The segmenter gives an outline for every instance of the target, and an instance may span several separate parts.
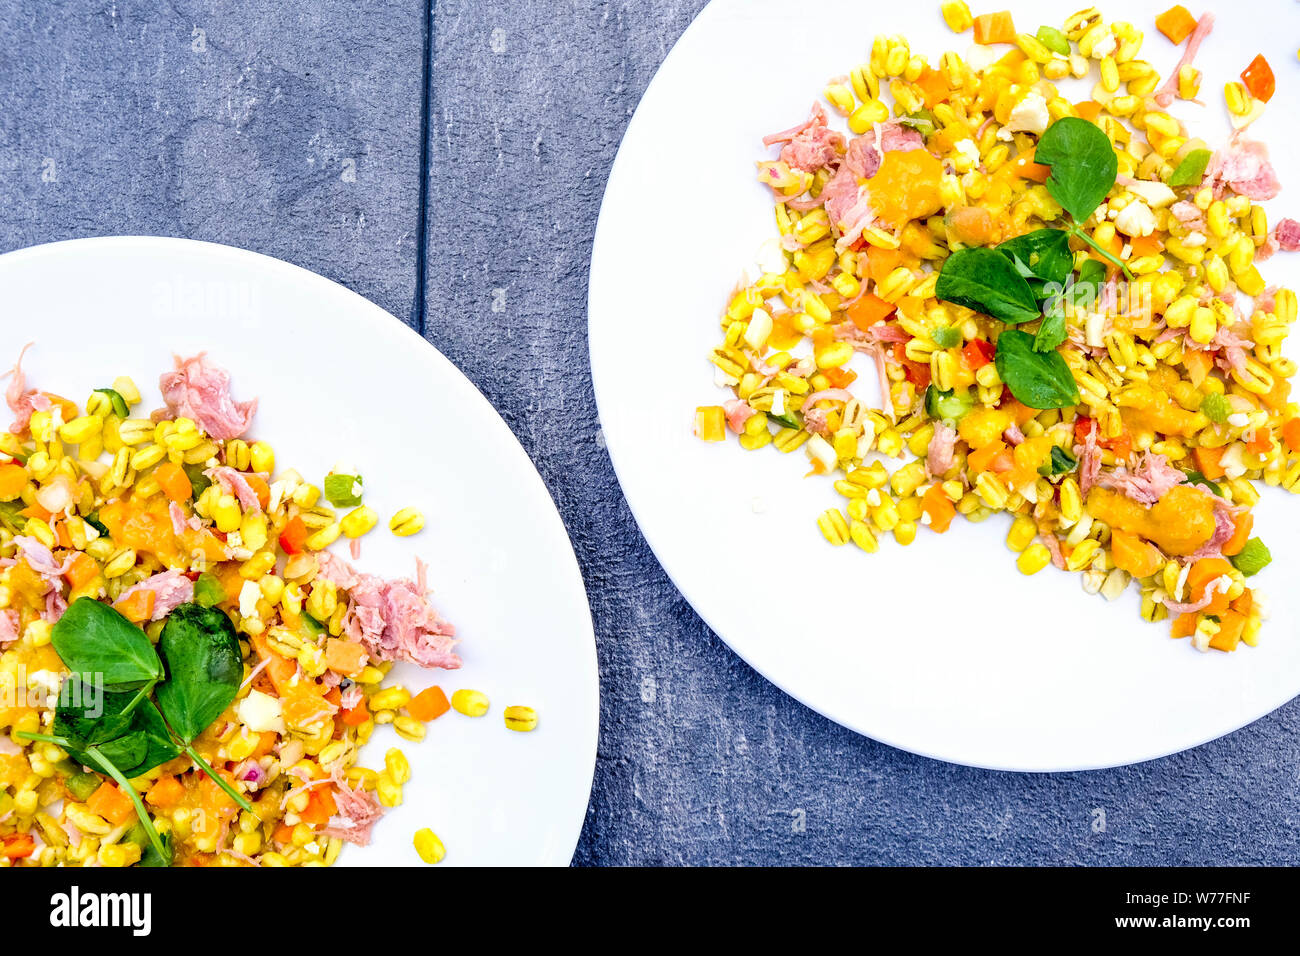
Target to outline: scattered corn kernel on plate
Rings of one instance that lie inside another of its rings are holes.
[[[592,779],[597,735],[598,684],[592,627],[581,577],[559,515],[525,453],[486,401],[450,363],[401,323],[343,287],[283,262],[228,247],[173,239],[130,237],[61,242],[0,256],[0,289],[10,316],[8,346],[19,362],[8,374],[4,393],[13,417],[0,446],[0,866],[207,866],[568,864],[581,829]]]
[[[1288,115],[1300,92],[1300,6],[1294,3],[1123,4],[937,2],[896,7],[826,0],[793,11],[779,0],[714,0],[679,41],[645,95],[623,141],[604,199],[593,256],[588,314],[594,379],[606,443],[632,509],[657,557],[699,613],[741,656],[789,693],[842,724],[898,747],[956,762],[1015,770],[1070,770],[1142,761],[1209,741],[1261,717],[1300,694],[1300,601],[1287,585],[1300,559],[1300,418],[1285,339],[1295,315],[1300,259],[1300,141]]]

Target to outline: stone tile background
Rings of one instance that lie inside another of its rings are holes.
[[[1294,863],[1300,822],[1300,705],[1294,703],[1230,737],[1174,757],[1118,770],[1060,775],[1004,774],[943,764],[892,749],[843,730],[772,688],[710,633],[659,569],[630,516],[601,443],[588,369],[585,330],[587,262],[603,185],[624,127],[662,58],[704,3],[699,0],[433,0],[432,4],[362,0],[250,4],[226,0],[0,2],[0,251],[75,236],[130,233],[177,235],[235,244],[295,262],[351,287],[417,327],[484,391],[533,457],[561,509],[582,565],[596,622],[602,678],[602,733],[593,796],[575,862],[582,864],[838,863],[959,864]]]

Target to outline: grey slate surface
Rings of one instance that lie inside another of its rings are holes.
[[[406,320],[423,321],[427,336],[489,396],[537,462],[572,535],[591,596],[602,672],[602,731],[595,785],[577,864],[694,863],[1295,863],[1300,822],[1300,706],[1294,703],[1235,735],[1181,755],[1120,770],[1061,775],[1019,775],[970,770],[902,753],[839,728],[772,688],[709,632],[656,565],[627,509],[600,441],[587,365],[585,311],[587,259],[604,181],[636,99],[702,2],[559,0],[440,1],[429,19],[420,3],[286,2],[281,4],[84,2],[41,4],[2,0],[0,18],[0,251],[71,236],[139,232],[216,239],[276,255],[341,281]],[[432,57],[427,143],[422,143],[423,49],[430,22]],[[421,161],[427,166],[424,255],[420,251]],[[345,159],[355,160],[355,183],[344,176]],[[51,158],[57,182],[42,181]]]

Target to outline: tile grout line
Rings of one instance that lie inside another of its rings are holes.
[[[425,0],[424,31],[424,43],[422,65],[423,72],[421,98],[418,205],[416,231],[416,244],[417,248],[415,286],[415,298],[412,306],[411,323],[423,337],[426,331],[425,310],[425,281],[427,238],[428,195],[429,187],[433,56],[434,0]]]

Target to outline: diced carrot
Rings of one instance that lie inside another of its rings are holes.
[[[135,814],[133,802],[114,783],[106,781],[86,801],[87,808],[97,815],[114,824],[124,823]]]
[[[1038,415],[1039,411],[1031,408],[1013,398],[1005,399],[1000,403],[999,408],[1012,414],[1014,422],[1018,425],[1023,425]]]
[[[1100,103],[1094,100],[1087,100],[1074,104],[1074,114],[1078,117],[1092,122],[1096,121],[1100,114],[1102,106]]]
[[[29,833],[14,833],[0,837],[0,856],[12,860],[29,858],[35,852],[36,846],[34,837]]]
[[[37,518],[47,522],[52,518],[52,513],[37,503],[33,503],[20,510],[20,514],[29,518]]]
[[[1290,447],[1294,451],[1300,451],[1300,418],[1292,418],[1282,427],[1282,435],[1284,440]]]
[[[336,638],[331,638],[326,641],[325,662],[328,668],[347,677],[352,677],[360,673],[365,666],[367,658],[367,653],[364,647],[358,642]]]
[[[1223,554],[1230,556],[1240,553],[1249,539],[1253,526],[1253,515],[1249,512],[1244,511],[1234,517],[1234,532],[1232,536],[1220,549]]]
[[[1255,454],[1266,454],[1273,446],[1273,442],[1271,429],[1265,427],[1256,429],[1253,439],[1246,443],[1247,450]]]
[[[1255,57],[1245,70],[1240,74],[1246,87],[1254,98],[1266,103],[1273,97],[1276,87],[1273,71],[1264,56],[1260,54]]]
[[[406,708],[409,714],[417,720],[424,722],[432,721],[447,711],[450,705],[444,692],[438,685],[428,687],[411,699]]]
[[[1207,352],[1199,351],[1185,351],[1183,358],[1183,362],[1189,373],[1189,378],[1193,385],[1199,388],[1208,376],[1212,366],[1212,360]]]
[[[1153,232],[1150,236],[1132,237],[1129,242],[1133,258],[1140,258],[1160,254],[1164,248],[1164,244],[1157,234]]]
[[[305,541],[308,535],[308,530],[301,516],[295,515],[286,524],[279,538],[281,549],[287,554],[292,555],[301,553],[305,546]]]
[[[832,368],[823,369],[822,373],[827,379],[828,383],[831,388],[846,388],[859,377],[855,371],[842,367]]]
[[[947,76],[944,71],[932,68],[927,65],[922,71],[916,82],[921,89],[926,106],[932,107],[948,99],[951,89]]]
[[[100,567],[97,561],[84,552],[77,551],[73,553],[68,569],[64,575],[73,591],[77,591],[95,579],[100,573]]]
[[[294,827],[282,822],[275,829],[273,833],[273,839],[275,843],[282,845],[286,845],[292,842]]]
[[[266,480],[257,474],[246,474],[244,477],[246,481],[254,491],[263,510],[268,506],[270,498],[270,490],[269,485]]]
[[[185,796],[185,788],[174,775],[165,775],[158,778],[145,795],[145,800],[153,806],[164,809],[174,806]]]
[[[274,731],[265,731],[260,734],[259,740],[250,757],[252,759],[257,759],[272,752],[280,736]]]
[[[1199,446],[1193,449],[1193,456],[1202,475],[1211,481],[1224,477],[1225,473],[1221,463],[1224,452],[1223,447],[1214,448]]]
[[[1274,378],[1275,383],[1272,390],[1259,396],[1261,403],[1266,407],[1275,411],[1282,410],[1288,402],[1291,391],[1291,381],[1277,374]]]
[[[974,18],[974,40],[976,44],[989,45],[999,43],[1014,43],[1016,38],[1016,32],[1011,12],[1006,10],[994,13],[981,15]]]
[[[996,459],[1008,451],[1005,443],[999,439],[991,443],[973,451],[968,455],[967,462],[969,470],[974,474],[989,470]]]
[[[1222,651],[1229,652],[1234,651],[1240,643],[1247,619],[1244,615],[1232,611],[1228,611],[1220,616],[1218,632],[1209,640],[1209,646]]]
[[[350,727],[355,727],[365,723],[370,717],[366,702],[363,698],[353,708],[341,710],[340,717],[343,724]]]
[[[987,209],[979,206],[958,206],[948,213],[947,222],[956,238],[967,245],[986,245],[994,241],[995,227],[992,215]]]
[[[859,298],[855,303],[846,310],[849,317],[857,328],[864,331],[874,325],[887,319],[895,310],[896,306],[872,293],[867,293]]]
[[[1115,565],[1136,578],[1145,578],[1157,572],[1164,564],[1163,557],[1156,547],[1135,534],[1116,528],[1111,531],[1111,551]]]
[[[304,822],[314,825],[325,825],[337,811],[337,806],[330,786],[322,785],[314,788],[310,791],[308,805],[299,815]]]
[[[1019,177],[1040,183],[1045,183],[1050,175],[1051,168],[1047,165],[1034,162],[1035,149],[1031,148],[1019,154],[1011,163],[1012,170]]]
[[[276,692],[283,698],[293,689],[293,679],[297,672],[297,664],[272,650],[264,634],[249,635],[260,657],[268,662],[265,670]]]
[[[290,689],[289,693],[281,697],[283,715],[286,723],[293,727],[303,727],[332,715],[332,709],[321,694],[315,691],[316,685],[300,683]]]
[[[152,616],[157,596],[154,591],[147,589],[142,589],[133,591],[115,602],[113,607],[128,620],[138,624],[148,621]]]
[[[1177,639],[1191,636],[1195,632],[1199,615],[1195,612],[1190,612],[1181,614],[1175,618],[1171,627],[1171,637]]]
[[[176,502],[188,501],[192,496],[193,492],[192,483],[182,467],[170,461],[166,461],[157,466],[154,473],[161,489],[169,500]]]
[[[22,465],[11,462],[0,466],[0,501],[12,501],[18,498],[29,480],[26,470]]]
[[[1231,602],[1230,609],[1248,617],[1254,606],[1253,590],[1246,588],[1239,597]]]
[[[1174,45],[1180,45],[1195,29],[1197,21],[1183,5],[1176,5],[1156,16],[1155,21],[1156,28],[1169,39]]]
[[[893,270],[902,264],[903,253],[896,249],[887,249],[877,246],[867,245],[866,250],[869,277],[876,283],[882,283]]]
[[[929,516],[929,528],[938,533],[946,532],[955,516],[955,508],[951,500],[944,491],[941,484],[936,483],[929,488],[922,498],[922,513]]]
[[[1190,595],[1193,601],[1200,600],[1204,595],[1209,584],[1220,577],[1229,574],[1233,569],[1229,562],[1221,558],[1201,558],[1193,564],[1188,574],[1187,581]],[[1225,592],[1215,592],[1210,603],[1202,609],[1204,614],[1221,615],[1228,609],[1230,602]]]

